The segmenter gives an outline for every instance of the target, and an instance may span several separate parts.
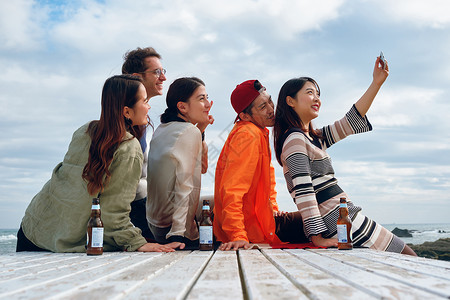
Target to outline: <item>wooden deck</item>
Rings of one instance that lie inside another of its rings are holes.
[[[0,255],[0,299],[85,299],[89,298],[110,299],[313,299],[450,299],[450,262],[439,261],[365,249],[356,249],[349,251],[339,251],[335,249],[284,250],[274,249],[255,249],[225,252],[219,251],[179,251],[172,253],[138,253],[116,252],[94,257],[83,254],[57,254],[44,252],[36,253],[25,252]]]

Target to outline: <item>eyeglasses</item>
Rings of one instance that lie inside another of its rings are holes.
[[[153,73],[154,74],[159,78],[162,74],[165,75],[166,73],[166,69],[155,69],[157,70],[143,72],[139,72],[139,74],[149,73]]]

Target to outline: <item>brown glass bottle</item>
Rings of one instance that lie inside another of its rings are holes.
[[[348,209],[347,205],[346,198],[340,198],[339,215],[337,222],[338,250],[349,250],[353,249],[352,236],[351,230],[352,226],[352,222],[350,218],[349,219]]]
[[[211,219],[211,215],[210,211],[209,200],[203,200],[202,214],[199,226],[199,232],[200,236],[199,243],[199,250],[213,250],[213,225]]]
[[[93,198],[92,203],[91,215],[87,225],[87,244],[86,251],[87,255],[101,255],[103,252],[103,235],[104,231],[103,224],[101,219],[100,202],[99,198]]]

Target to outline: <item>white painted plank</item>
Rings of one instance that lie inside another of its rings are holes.
[[[18,258],[22,259],[27,257],[29,259],[36,256],[38,253],[49,253],[47,252],[17,252],[19,253],[14,252],[12,253],[1,253],[0,256],[0,266],[7,265],[5,264],[14,263]]]
[[[363,253],[365,255],[369,255],[374,257],[378,257],[383,260],[386,259],[391,261],[395,261],[401,264],[407,264],[411,263],[413,265],[418,265],[418,266],[422,265],[433,270],[433,272],[437,271],[440,269],[444,271],[450,271],[450,261],[437,260],[421,257],[417,257],[395,253],[390,252],[378,251],[366,249],[366,250],[362,252],[357,250],[354,254],[359,254]]]
[[[186,299],[243,299],[242,287],[241,286],[238,262],[236,251],[216,251],[214,255],[201,275]]]
[[[332,251],[322,252],[316,251],[315,253],[325,256],[358,268],[362,268],[373,273],[396,281],[427,292],[440,296],[450,298],[450,280],[423,273],[424,266],[419,264],[417,269],[410,266],[406,268],[401,265],[397,265],[387,264],[385,259],[379,256],[370,256],[370,251],[367,252],[365,257],[356,256],[358,254],[352,255],[352,251],[346,251],[330,250]],[[406,263],[412,264],[411,260],[402,262],[406,267]]]
[[[58,254],[47,252],[34,253],[26,252],[0,255],[0,299],[40,299],[44,298],[65,299],[101,298],[116,299],[130,298],[143,299],[184,299],[187,294],[189,299],[230,299],[243,299],[239,269],[236,252],[232,251],[226,252],[217,251],[210,261],[211,252],[199,252],[178,251],[173,253],[166,253],[108,252],[98,257],[81,254]],[[427,285],[444,296],[450,297],[447,292],[449,267],[447,262],[438,261],[364,249],[355,249],[351,251],[341,251],[330,249],[290,250],[272,250],[257,250],[239,251],[239,257],[243,270],[245,285],[249,290],[248,298],[259,299],[287,298],[292,299],[300,299],[305,293],[313,299],[339,299],[340,295],[354,299],[368,299],[367,295],[361,296],[358,291],[367,292],[372,296],[390,299],[443,299],[426,291]]]
[[[317,251],[293,249],[294,250],[285,250],[295,255],[304,262],[329,274],[352,285],[361,290],[369,293],[376,297],[383,297],[389,299],[440,299],[442,298],[419,289],[415,289],[408,285],[404,284],[374,273],[372,271],[347,263],[343,260],[337,260],[327,256],[326,254],[320,255]],[[345,253],[350,251],[338,251],[342,257],[346,257]]]
[[[133,261],[139,262],[145,259],[145,254],[117,252],[115,254],[90,257],[81,254],[79,262],[70,261],[70,264],[61,265],[60,263],[50,268],[41,269],[37,266],[26,276],[15,277],[10,280],[3,281],[0,287],[0,297],[20,297],[32,299],[37,299],[52,295],[56,296],[61,293],[65,293],[75,287],[89,284],[97,279],[108,276],[110,274],[127,268]],[[147,259],[152,259],[157,256],[162,254],[151,253],[147,254]]]
[[[39,252],[34,253],[26,252],[21,252],[19,253],[15,253],[8,255],[9,259],[0,264],[0,271],[4,268],[15,268],[19,266],[22,267],[30,266],[31,268],[33,267],[60,259],[64,260],[65,259],[70,259],[74,257],[78,257],[82,254],[67,253],[63,253]],[[24,253],[29,253],[28,255]]]
[[[60,255],[40,257],[39,259],[35,258],[29,260],[19,261],[5,265],[0,268],[0,283],[7,280],[18,279],[23,277],[30,276],[33,274],[44,272],[47,270],[53,270],[56,268],[62,269],[67,266],[79,264],[83,262],[93,260],[86,255],[77,255],[70,254],[66,255]]]
[[[182,260],[190,254],[190,251],[179,251],[175,252],[162,254],[158,256],[146,258],[141,256],[138,261],[133,256],[133,261],[123,268],[116,268],[115,272],[109,272],[103,275],[96,276],[94,281],[85,282],[84,284],[57,295],[54,299],[88,299],[93,298],[104,299],[129,299],[129,294],[141,289],[145,288],[144,286],[148,281],[153,279],[159,274],[168,268]]]
[[[394,253],[394,255],[383,255],[383,252],[379,251],[370,251],[360,252],[349,252],[346,254],[357,256],[363,258],[372,260],[401,268],[435,277],[447,280],[450,280],[450,266],[446,268],[442,265],[438,265],[434,264],[435,261],[431,259],[426,259],[418,257],[412,257],[405,255]]]
[[[13,263],[6,264],[5,266],[0,266],[0,283],[4,280],[13,280],[15,277],[30,276],[34,273],[40,273],[56,269],[61,270],[72,265],[80,264],[87,261],[106,260],[110,257],[114,260],[120,252],[113,252],[99,256],[87,256],[86,254],[76,253],[69,253],[65,254],[59,253],[50,253],[44,256],[39,255],[24,261],[19,255],[17,260]]]
[[[184,257],[180,260],[157,273],[154,277],[150,278],[141,284],[139,287],[132,291],[127,292],[123,297],[111,298],[115,299],[184,299],[201,274],[204,268],[213,254],[213,251],[199,251],[197,250]]]
[[[307,299],[309,298],[287,278],[258,250],[238,250],[238,254],[243,277],[244,277],[246,292],[249,299],[275,299],[279,300],[284,299]]]
[[[297,257],[279,249],[266,249],[261,252],[268,257],[272,262],[275,265],[289,278],[294,282],[294,284],[306,294],[310,295],[316,299],[377,299],[377,297],[372,296],[337,278],[323,271],[301,261]]]

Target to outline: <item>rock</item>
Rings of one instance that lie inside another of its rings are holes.
[[[399,237],[412,237],[412,235],[409,231],[408,229],[400,229],[396,227],[392,230],[392,233]]]
[[[427,242],[418,245],[408,244],[416,253],[418,256],[436,259],[441,260],[450,261],[450,238],[444,238],[438,240],[434,242]]]

